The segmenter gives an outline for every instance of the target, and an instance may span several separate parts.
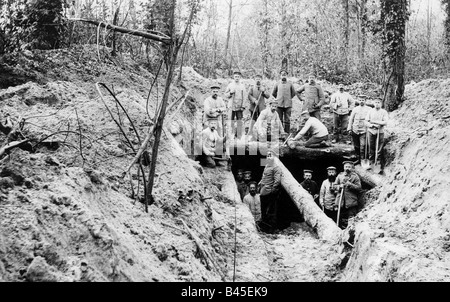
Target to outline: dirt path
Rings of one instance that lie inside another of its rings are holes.
[[[266,276],[266,281],[279,282],[332,282],[337,281],[339,274],[336,263],[340,260],[337,256],[337,248],[321,241],[314,235],[304,223],[293,223],[289,228],[278,234],[260,234],[265,243],[270,263],[270,276]]]

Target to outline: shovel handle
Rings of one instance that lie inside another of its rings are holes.
[[[340,215],[342,200],[344,193],[344,188],[342,188],[339,202],[338,209],[337,219],[336,222],[338,227],[339,227],[339,223]]]

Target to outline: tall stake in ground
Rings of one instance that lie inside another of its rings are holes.
[[[185,31],[180,40],[176,39],[174,24],[176,0],[173,0],[171,10],[170,32],[171,34],[171,43],[168,49],[167,63],[168,65],[168,73],[166,78],[165,89],[157,121],[155,127],[155,140],[152,149],[150,168],[147,185],[148,187],[145,200],[145,210],[148,214],[148,205],[153,203],[152,196],[154,181],[159,145],[163,128],[164,118],[165,118],[167,105],[170,93],[170,86],[172,82],[175,67],[177,59],[178,53],[183,43],[195,12],[196,4],[194,3],[192,7],[190,17]]]

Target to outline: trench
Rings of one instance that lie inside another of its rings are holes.
[[[280,159],[281,161],[292,174],[299,184],[304,181],[303,170],[308,169],[314,171],[312,179],[316,182],[320,189],[321,184],[327,177],[327,168],[333,166],[337,168],[337,174],[343,171],[343,162],[349,159],[339,155],[333,155],[312,159],[305,159],[299,158],[295,153],[285,153]],[[258,151],[256,155],[250,155],[247,150],[243,155],[232,155],[232,172],[235,177],[239,168],[252,173],[252,180],[258,182],[261,180],[264,169],[264,160],[265,156]],[[281,187],[279,201],[278,220],[279,222],[278,229],[283,230],[290,227],[292,223],[303,223],[305,220],[297,207],[283,187]],[[363,192],[372,188],[362,181],[362,186]]]

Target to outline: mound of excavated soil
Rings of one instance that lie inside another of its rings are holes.
[[[234,207],[227,203],[220,189],[207,203],[203,198],[209,196],[211,184],[202,174],[203,169],[190,159],[168,131],[163,134],[157,166],[154,193],[155,202],[145,214],[143,204],[132,198],[130,180],[122,174],[133,158],[133,152],[101,101],[95,87],[94,82],[103,82],[112,88],[126,109],[138,131],[141,140],[145,137],[149,127],[149,119],[146,112],[146,101],[152,75],[130,61],[122,62],[122,67],[102,63],[86,72],[84,63],[95,60],[95,53],[90,48],[82,51],[57,51],[29,54],[21,68],[40,77],[39,83],[31,82],[0,90],[0,108],[2,123],[7,112],[15,125],[21,118],[25,119],[23,133],[35,143],[51,134],[64,131],[45,140],[60,142],[57,151],[39,147],[34,155],[18,149],[0,161],[0,280],[9,281],[217,281],[230,279],[234,231],[234,220],[228,219],[225,226],[217,225],[220,217],[234,217]],[[250,211],[241,205],[238,232],[242,232],[241,244],[251,239],[257,246],[259,238]],[[103,90],[107,103],[135,149],[139,148],[139,139],[124,114],[120,111],[111,97]],[[213,257],[214,263],[204,257],[182,221],[197,238],[203,250]],[[150,116],[155,111],[156,91],[152,92],[149,104]],[[133,186],[136,194],[139,175],[134,167],[132,171]],[[178,90],[174,87],[171,102],[179,98]],[[187,109],[183,107],[176,119],[182,120]],[[5,145],[6,136],[0,133],[0,146]],[[254,276],[244,269],[247,281]],[[139,195],[144,193],[141,181]],[[264,271],[264,265],[260,265],[259,271]]]
[[[450,281],[450,178],[448,177],[450,169],[450,105],[448,101],[450,94],[450,80],[446,80],[428,80],[406,87],[406,100],[400,109],[390,115],[389,132],[393,135],[386,148],[389,156],[385,183],[380,189],[379,197],[371,202],[359,216],[356,226],[356,245],[348,265],[345,280],[354,281]]]

